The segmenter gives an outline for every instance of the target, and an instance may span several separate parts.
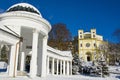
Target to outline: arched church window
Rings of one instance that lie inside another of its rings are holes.
[[[95,38],[95,35],[92,36]]]
[[[82,35],[80,35],[80,38],[82,38]]]
[[[94,47],[96,47],[96,43],[94,43]]]
[[[80,44],[80,47],[82,47],[82,44]]]

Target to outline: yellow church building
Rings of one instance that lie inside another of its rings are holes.
[[[89,32],[85,32],[82,30],[78,30],[78,49],[79,57],[83,59],[83,60],[87,62],[88,61],[94,61],[100,59],[103,55],[104,57],[106,56],[102,53],[105,53],[106,50],[104,49],[107,47],[103,46],[107,43],[104,41],[103,40],[103,36],[96,34],[96,29],[91,29],[91,31]]]

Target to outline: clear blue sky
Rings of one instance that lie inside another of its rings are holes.
[[[14,4],[21,2],[26,2],[33,5],[34,6],[39,9],[39,10],[44,18],[48,20],[51,24],[52,25],[58,23],[62,23],[66,24],[68,29],[69,29],[73,36],[77,35],[78,33],[78,29],[85,29],[83,30],[88,31],[92,28],[96,28],[97,30],[97,34],[103,35],[105,39],[109,41],[116,42],[115,38],[112,37],[112,33],[117,29],[120,28],[120,0],[1,0],[0,3],[0,12],[3,12],[8,8]]]

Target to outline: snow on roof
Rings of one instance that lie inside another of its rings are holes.
[[[71,51],[61,51],[53,48],[49,46],[47,46],[47,50],[49,50],[59,55],[64,56],[72,57]]]
[[[32,4],[24,3],[19,3],[17,4],[16,4],[7,9],[7,12],[16,11],[25,11],[35,13],[41,15],[41,14],[38,9],[31,5]]]

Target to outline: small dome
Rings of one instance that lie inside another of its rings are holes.
[[[83,34],[92,34],[90,32],[86,32]]]
[[[38,9],[31,5],[27,3],[19,3],[17,4],[16,4],[10,7],[7,11],[7,12],[18,11],[25,11],[33,13],[40,15],[41,15]]]

